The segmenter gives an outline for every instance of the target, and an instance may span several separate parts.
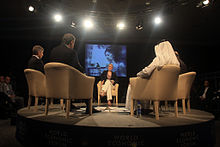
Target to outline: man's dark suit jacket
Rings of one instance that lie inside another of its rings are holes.
[[[42,72],[43,74],[44,72],[44,65],[42,60],[37,58],[38,57],[33,56],[29,59],[28,64],[28,68],[37,70]]]
[[[103,72],[100,77],[100,80],[103,81],[104,79],[104,83],[107,79],[107,76],[108,70],[107,70],[103,71]],[[112,72],[112,75],[110,80],[114,80],[115,81],[113,85],[116,85],[114,84],[118,83],[118,79],[115,72]]]
[[[78,57],[77,52],[73,49],[71,49],[67,47],[63,44],[60,45],[56,47],[51,51],[50,58],[50,62],[60,62],[71,66],[81,71],[82,72],[84,72],[84,68],[81,65],[78,59]]]
[[[180,64],[180,74],[182,74],[188,72],[188,70],[186,65],[178,56],[177,58]]]
[[[205,101],[210,102],[214,96],[214,92],[212,88],[210,87],[209,87],[206,93],[206,96]],[[205,88],[206,87],[203,87],[200,92],[200,96],[202,96],[204,92]]]

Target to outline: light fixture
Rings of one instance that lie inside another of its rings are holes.
[[[87,29],[93,28],[93,26],[94,26],[92,21],[90,20],[92,19],[85,19],[83,22],[84,27]]]
[[[155,16],[154,23],[157,25],[159,25],[162,21],[161,17],[157,16],[156,18]]]
[[[146,0],[145,5],[148,6],[151,4],[150,1],[151,0]]]
[[[139,30],[143,30],[143,26],[140,24],[139,23],[136,27],[136,30],[141,31]]]
[[[136,30],[141,31],[139,30],[143,30],[143,22],[141,21],[139,21],[136,26]]]
[[[124,22],[121,22],[117,23],[116,27],[120,30],[122,30],[126,27],[125,26]]]
[[[211,0],[202,0],[195,6],[199,8],[199,7],[202,8],[209,6],[211,2]]]
[[[209,0],[205,0],[202,2],[204,5],[208,5],[209,4]]]
[[[32,12],[35,10],[34,6],[30,5],[28,8],[29,11]]]
[[[93,3],[97,3],[97,0],[92,0]]]
[[[76,28],[76,25],[74,21],[73,20],[70,26],[70,27],[75,28]]]
[[[62,20],[62,15],[60,14],[55,14],[54,16],[54,20],[57,22],[61,22]]]

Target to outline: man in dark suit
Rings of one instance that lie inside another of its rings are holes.
[[[203,110],[207,110],[208,112],[210,108],[210,104],[212,99],[214,95],[213,89],[209,86],[209,81],[207,80],[204,81],[204,86],[201,91],[200,93],[201,109]]]
[[[37,70],[42,72],[43,74],[44,72],[44,64],[42,60],[44,50],[42,46],[38,45],[35,45],[32,50],[33,55],[32,56],[29,60],[28,63],[28,68]]]
[[[180,57],[178,52],[176,51],[175,50],[175,54],[180,64],[180,74],[182,74],[188,72],[187,66],[186,65]]]
[[[84,69],[81,65],[79,61],[77,53],[74,49],[74,46],[76,38],[72,34],[68,33],[66,35],[65,33],[62,39],[62,43],[58,46],[52,49],[50,56],[50,62],[60,62],[71,66],[75,68],[84,73]],[[86,112],[88,115],[89,111],[89,101],[87,100],[85,100],[86,106]],[[99,111],[93,108],[93,113],[98,112],[100,112]],[[75,106],[73,105],[71,105],[71,109],[75,108]]]
[[[70,65],[71,66],[81,71],[82,72],[84,72],[84,68],[81,65],[78,59],[78,57],[77,52],[72,48],[74,48],[75,40],[76,40],[74,36],[72,34],[68,33],[63,36],[62,43],[58,46],[54,48],[51,52],[50,57],[50,61],[53,62],[59,62]]]

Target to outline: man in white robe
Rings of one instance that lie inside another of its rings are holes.
[[[155,54],[156,56],[151,63],[139,72],[137,74],[138,77],[145,78],[149,78],[154,70],[157,68],[159,69],[163,67],[165,65],[175,65],[180,66],[180,64],[176,56],[172,46],[169,41],[165,41],[160,43],[155,46]],[[130,102],[131,98],[130,96],[131,88],[129,83],[126,96],[126,103],[125,107],[130,110]],[[148,109],[149,107],[149,101],[147,102],[141,102],[142,106],[142,108],[144,108]]]

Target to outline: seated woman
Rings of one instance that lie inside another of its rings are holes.
[[[151,63],[139,72],[137,74],[138,77],[145,78],[149,78],[154,70],[157,68],[158,69],[162,68],[165,65],[175,65],[180,66],[180,64],[178,60],[172,47],[172,46],[169,41],[164,41],[162,42],[161,42],[155,46],[155,54],[156,56]],[[126,98],[126,108],[129,109],[130,109],[130,104],[131,98],[130,93],[131,89],[130,84],[128,86]],[[145,105],[145,107],[149,108],[149,103],[148,101]],[[142,105],[144,104],[142,101]],[[143,106],[142,108],[144,108]]]
[[[113,64],[109,64],[108,66],[108,70],[103,71],[103,74],[102,72],[100,79],[101,77],[101,88],[102,86],[101,96],[104,96],[106,94],[107,96],[108,106],[111,106],[112,95],[112,91],[113,85],[115,85],[117,82],[117,78],[116,73],[112,71],[113,67]]]

